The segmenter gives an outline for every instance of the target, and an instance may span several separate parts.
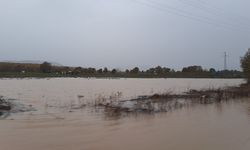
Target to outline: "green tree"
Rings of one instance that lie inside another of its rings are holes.
[[[155,74],[156,73],[155,68],[151,68],[147,70],[146,69],[146,73],[151,74]]]
[[[138,69],[140,68],[137,67],[133,68],[130,72],[130,73],[137,74],[138,74],[140,70]]]
[[[72,72],[72,74],[77,75],[81,74],[82,72],[82,68],[80,67],[76,67]]]
[[[107,67],[105,67],[103,71],[103,73],[108,73],[109,71]]]
[[[99,69],[98,68],[97,73],[102,74],[103,73],[103,69]]]
[[[127,68],[125,71],[126,75],[127,74],[130,72]]]
[[[50,63],[46,62],[45,62],[41,64],[40,67],[40,71],[44,73],[50,73],[52,69],[52,65]]]
[[[157,66],[155,69],[156,74],[159,75],[163,73],[163,70],[161,66]]]
[[[193,72],[191,73],[198,72],[202,72],[203,70],[201,66],[197,66],[196,65],[192,66],[184,67],[182,70],[182,72]]]
[[[216,70],[214,68],[210,68],[209,71],[211,73],[216,73]]]
[[[116,68],[115,70],[114,68],[111,72],[112,74],[116,74],[117,72]]]
[[[250,84],[250,50],[249,48],[245,55],[241,58],[241,66],[243,70],[244,75],[247,80],[247,83]]]
[[[164,74],[166,74],[170,72],[172,70],[169,68],[163,67],[162,70]]]
[[[90,74],[95,74],[96,73],[96,69],[95,68],[91,68],[91,67],[87,69],[87,72]]]

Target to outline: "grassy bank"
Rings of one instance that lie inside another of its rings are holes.
[[[55,73],[48,73],[32,72],[23,73],[15,72],[0,72],[0,78],[39,78],[54,77],[65,77],[67,76],[63,76]]]

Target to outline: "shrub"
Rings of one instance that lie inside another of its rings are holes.
[[[250,50],[249,48],[245,55],[241,58],[241,66],[243,70],[244,75],[247,80],[247,83],[250,84]]]

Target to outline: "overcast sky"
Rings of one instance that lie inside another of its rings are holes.
[[[229,69],[240,69],[239,59],[246,51],[250,46],[250,0],[131,0],[0,0],[0,60],[44,60],[56,62],[65,65],[89,67],[96,67],[129,68],[136,66],[143,68],[147,68],[158,65],[179,69],[184,66],[193,65],[201,65],[206,68],[213,67],[217,69],[223,69],[223,52],[227,51],[229,55],[228,62]]]

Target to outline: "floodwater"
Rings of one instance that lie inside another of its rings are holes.
[[[129,149],[134,150],[150,150],[154,149],[161,150],[179,150],[183,149],[188,150],[250,150],[250,100],[248,99],[230,101],[222,103],[203,105],[202,104],[189,107],[185,107],[164,113],[146,114],[132,114],[125,116],[115,116],[111,117],[106,115],[103,110],[89,107],[74,108],[86,103],[90,103],[102,97],[112,97],[118,100],[124,100],[136,97],[142,95],[150,95],[154,93],[162,93],[167,92],[180,93],[191,89],[214,88],[238,85],[244,81],[240,79],[93,79],[71,78],[56,78],[52,79],[0,79],[0,95],[9,98],[18,99],[14,101],[36,109],[33,111],[12,113],[6,118],[0,120],[0,149],[7,150],[71,150],[125,150]]]

